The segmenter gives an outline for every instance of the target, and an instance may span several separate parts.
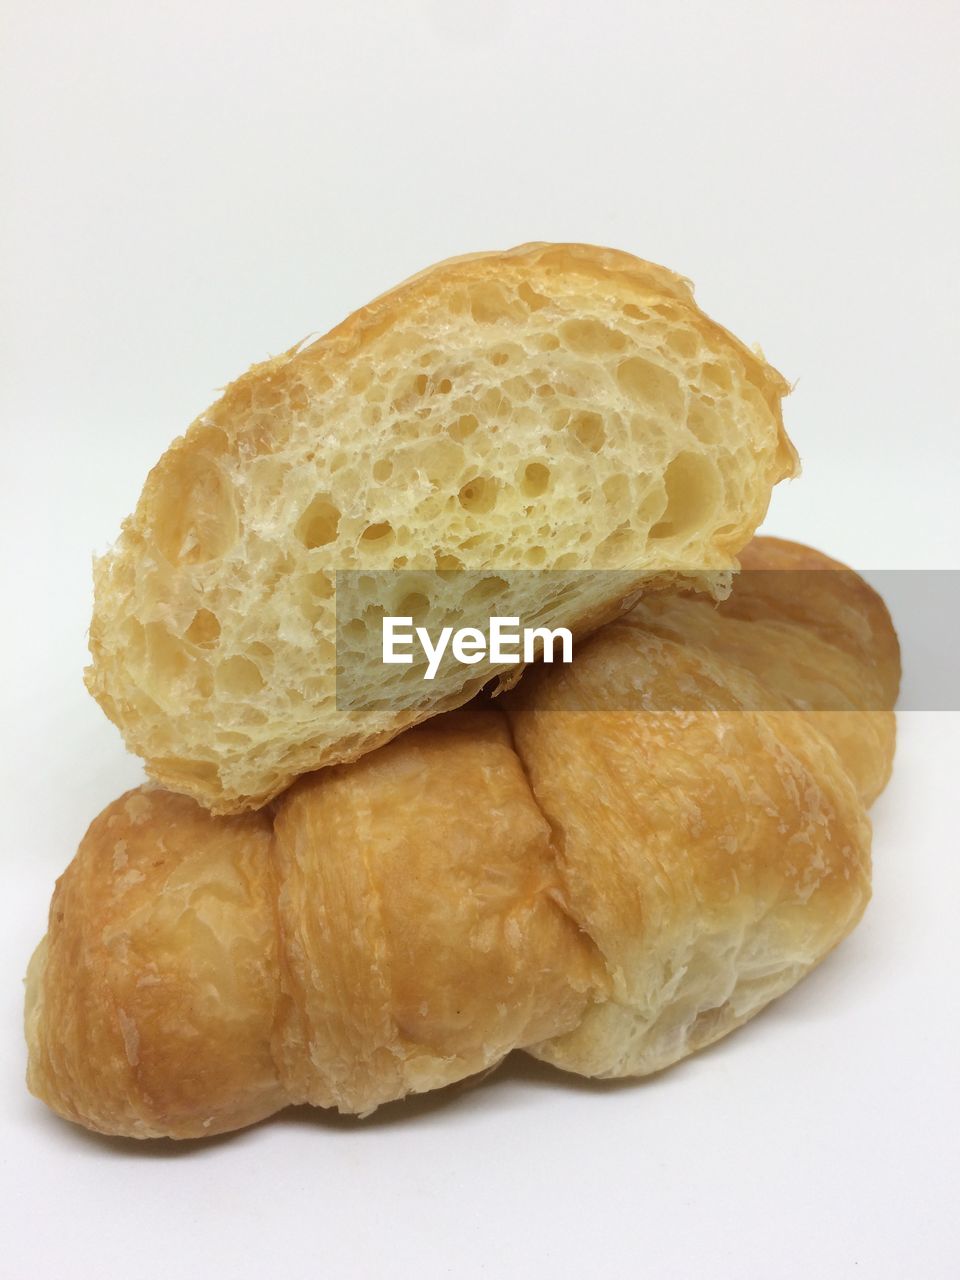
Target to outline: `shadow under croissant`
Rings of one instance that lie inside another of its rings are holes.
[[[312,1126],[332,1133],[348,1133],[356,1140],[366,1133],[431,1121],[454,1106],[485,1105],[496,1090],[512,1085],[522,1088],[550,1089],[560,1093],[571,1090],[598,1096],[636,1092],[638,1097],[665,1085],[703,1060],[734,1051],[734,1040],[742,1047],[749,1033],[764,1034],[775,1020],[806,1023],[814,1009],[822,1017],[823,1003],[814,986],[844,984],[843,970],[857,966],[855,947],[841,946],[821,963],[807,978],[775,1001],[738,1030],[657,1073],[642,1078],[596,1079],[565,1072],[518,1050],[487,1071],[429,1093],[412,1095],[385,1104],[365,1118],[307,1105],[292,1106],[243,1129],[199,1139],[134,1139],[104,1135],[76,1126],[44,1110],[40,1118],[77,1143],[79,1149],[121,1157],[176,1158],[190,1156],[201,1157],[226,1144],[253,1139],[261,1130],[278,1125]],[[502,1109],[503,1096],[494,1101]]]

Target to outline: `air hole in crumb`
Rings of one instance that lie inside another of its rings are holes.
[[[472,414],[463,414],[456,421],[449,426],[448,431],[450,436],[457,441],[462,441],[471,435],[477,429],[478,423],[478,419]]]
[[[500,596],[507,589],[508,583],[502,578],[493,576],[488,578],[484,578],[477,582],[464,593],[463,600],[463,605],[484,604]]]
[[[599,452],[606,440],[606,434],[601,416],[594,412],[581,411],[576,413],[571,420],[570,427],[574,435],[582,445],[594,453]]]
[[[528,382],[524,378],[515,376],[505,381],[503,385],[503,389],[505,393],[511,400],[518,401],[523,401],[529,399],[531,392],[531,388]]]
[[[546,491],[550,480],[550,469],[545,464],[538,462],[532,462],[527,464],[523,472],[522,489],[525,495],[532,497],[538,497]]]
[[[579,319],[565,322],[560,329],[561,336],[568,348],[578,353],[588,355],[604,354],[621,351],[626,345],[626,340],[622,334],[593,319]]]
[[[654,406],[658,413],[678,415],[681,405],[681,395],[679,383],[675,376],[663,366],[638,356],[621,362],[617,369],[617,380],[622,390],[633,399],[642,403]]]
[[[225,692],[236,695],[248,695],[258,692],[263,686],[263,680],[258,667],[246,658],[237,655],[228,659],[219,666],[216,673],[216,685]]]
[[[372,470],[372,475],[375,481],[383,482],[389,479],[393,472],[393,464],[391,460],[387,459],[380,459],[374,463]]]
[[[478,514],[487,513],[493,509],[497,499],[498,482],[494,477],[477,476],[462,486],[458,495],[461,506],[467,511]]]
[[[743,528],[741,524],[728,523],[715,528],[713,535],[716,545],[724,549],[728,549],[734,553],[742,546],[744,534]]]
[[[425,617],[430,607],[430,602],[427,596],[419,592],[413,592],[407,594],[401,601],[397,609],[397,616],[412,617],[416,622]]]
[[[205,608],[201,608],[196,613],[185,634],[186,639],[199,647],[209,648],[215,645],[220,635],[221,628],[218,620],[214,614]]]
[[[362,533],[360,539],[364,544],[377,543],[383,546],[388,540],[393,541],[394,533],[392,525],[386,522],[379,522],[367,526]]]
[[[463,569],[463,563],[459,558],[451,554],[435,553],[435,559],[436,569],[439,574],[455,574]]]
[[[298,539],[308,550],[329,544],[335,540],[339,531],[340,511],[330,500],[329,495],[318,493],[303,512],[296,526],[295,532]]]
[[[723,422],[720,416],[711,405],[699,397],[692,400],[687,415],[687,426],[700,442],[712,443],[722,436],[723,430]]]
[[[718,389],[726,393],[731,392],[733,383],[730,370],[727,366],[716,363],[704,364],[702,371],[702,378],[710,387]]]
[[[635,517],[638,524],[654,525],[662,516],[666,506],[667,499],[665,490],[662,483],[658,481],[645,492],[635,508]]]
[[[328,572],[320,571],[306,575],[303,581],[306,588],[318,600],[328,599],[333,595],[334,587],[332,577]]]
[[[502,411],[505,407],[509,409],[508,403],[500,390],[492,387],[484,394],[482,402],[484,407],[490,415],[496,415]]]
[[[510,319],[519,320],[523,318],[526,309],[517,300],[511,297],[499,284],[491,283],[477,284],[471,289],[470,306],[472,317],[477,323],[491,324]]]
[[[153,760],[154,767],[169,782],[191,782],[200,781],[209,787],[211,783],[220,784],[220,776],[216,765],[208,762],[185,761],[177,757],[160,757]]]
[[[353,618],[342,625],[341,632],[342,639],[348,644],[358,648],[366,642],[368,636],[367,627],[361,619]]]
[[[699,525],[707,521],[716,507],[720,491],[720,480],[715,466],[708,458],[689,452],[677,454],[663,475],[667,501],[661,519],[649,530],[650,539],[675,538],[690,533]]]
[[[548,300],[547,297],[537,292],[528,284],[528,283],[524,282],[519,285],[516,293],[526,306],[532,311],[538,310],[547,304]]]

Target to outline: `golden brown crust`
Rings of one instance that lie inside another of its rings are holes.
[[[561,908],[548,827],[533,800],[501,716],[488,708],[467,709],[436,719],[349,767],[336,767],[300,780],[281,801],[275,824],[274,856],[282,885],[280,914],[288,962],[279,1056],[290,1098],[363,1114],[392,1098],[455,1081],[496,1065],[510,1050],[539,1040],[558,1025],[575,1025],[596,982],[591,949]]]
[[[618,251],[582,245],[532,244],[440,263],[363,307],[324,337],[255,366],[231,385],[155,465],[115,548],[97,563],[87,685],[155,779],[221,813],[256,809],[309,769],[357,758],[413,723],[466,702],[487,679],[512,679],[510,664],[444,671],[427,690],[414,674],[352,658],[335,626],[335,570],[468,568],[494,582],[508,569],[605,569],[604,575],[583,575],[540,622],[584,634],[653,582],[736,567],[736,554],[763,518],[773,485],[798,469],[779,406],[789,387],[774,369],[696,307],[688,281]],[[506,587],[495,603],[503,616],[533,615],[549,597],[549,573],[540,586]],[[462,613],[468,584],[433,581],[428,621]]]
[[[216,819],[187,799],[148,788],[119,799],[94,822],[53,898],[48,935],[31,963],[26,1010],[30,1088],[62,1115],[108,1133],[186,1137],[238,1127],[294,1101],[362,1113],[404,1093],[427,1090],[484,1070],[517,1046],[582,1075],[625,1076],[656,1071],[733,1029],[794,983],[854,926],[869,898],[869,825],[863,802],[889,768],[893,740],[868,730],[889,709],[851,714],[849,735],[837,736],[821,712],[795,710],[828,678],[851,698],[874,678],[887,708],[897,683],[892,626],[855,578],[837,572],[813,593],[810,622],[786,612],[782,581],[756,578],[741,609],[679,598],[648,601],[586,642],[570,668],[535,669],[502,698],[436,718],[360,761],[305,778],[278,800],[275,813]],[[752,564],[782,563],[789,548],[761,540],[747,555]],[[856,645],[846,633],[851,602],[871,616]],[[765,682],[786,671],[776,690],[790,708],[764,710]],[[818,671],[805,660],[811,639],[818,645]]]
[[[882,730],[893,718],[883,692],[870,686],[878,654],[889,654],[892,629],[885,611],[854,662],[844,647],[820,642],[819,629],[839,635],[845,612],[862,602],[863,583],[847,570],[824,575],[807,625],[799,618],[803,588],[757,570],[778,560],[777,548],[758,538],[748,558],[755,572],[737,576],[730,609],[693,598],[666,596],[643,600],[630,614],[600,630],[581,648],[572,667],[531,671],[503,702],[533,791],[551,825],[564,892],[580,925],[599,948],[614,985],[609,999],[593,1006],[573,1031],[534,1048],[535,1053],[558,1066],[587,1075],[622,1076],[653,1071],[724,1035],[792,985],[854,926],[870,897],[869,826],[863,807],[888,776],[894,740]],[[863,711],[794,710],[821,695],[825,683]],[[735,603],[746,580],[749,622],[740,621]],[[843,569],[815,553],[804,552],[807,567]],[[794,616],[785,623],[778,607],[790,597]],[[851,716],[848,732],[837,733],[835,717]]]
[[[51,906],[49,932],[31,962],[28,984],[29,1087],[67,1117],[102,1132],[136,1136],[205,1136],[252,1123],[285,1104],[270,1051],[270,1039],[279,993],[269,819],[265,814],[213,822],[192,800],[146,786],[114,800],[92,823],[73,862],[58,882]]]

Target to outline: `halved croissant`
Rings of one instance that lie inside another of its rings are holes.
[[[535,244],[441,263],[361,309],[326,336],[248,371],[170,447],[151,473],[115,548],[97,563],[87,686],[155,779],[221,813],[257,808],[307,770],[355,758],[412,724],[465,702],[508,664],[453,665],[426,685],[417,666],[384,668],[365,645],[366,613],[356,611],[361,637],[352,658],[336,629],[335,571],[418,570],[430,573],[429,606],[420,620],[435,634],[452,617],[461,626],[477,591],[495,612],[586,633],[623,610],[643,587],[736,567],[736,555],[764,517],[773,484],[796,471],[797,457],[783,429],[780,403],[788,384],[764,360],[699,311],[686,280],[627,254],[583,245]],[[372,610],[406,615],[405,599],[419,588],[399,571],[367,596]],[[504,571],[533,568],[551,573],[504,576]]]
[[[363,1114],[406,1093],[429,1090],[491,1067],[518,1046],[567,1070],[595,1076],[634,1076],[657,1070],[727,1033],[795,983],[855,925],[870,895],[869,825],[864,806],[888,777],[894,746],[893,706],[900,672],[896,640],[883,604],[860,579],[814,552],[762,538],[748,550],[752,568],[819,568],[799,592],[795,574],[746,573],[720,608],[700,598],[659,597],[592,636],[568,668],[534,669],[509,694],[433,719],[358,761],[302,778],[267,812],[217,819],[187,798],[148,786],[126,794],[96,818],[53,896],[48,933],[29,966],[26,1018],[30,1089],[63,1116],[104,1133],[194,1138],[243,1126],[296,1102]]]

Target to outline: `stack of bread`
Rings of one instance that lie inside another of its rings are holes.
[[[241,1127],[298,1102],[366,1115],[382,1103],[487,1071],[516,1048],[582,1076],[637,1077],[660,1069],[733,1030],[798,981],[856,925],[870,896],[870,805],[892,769],[900,653],[884,603],[854,572],[800,545],[755,536],[775,484],[798,469],[781,417],[784,378],[698,308],[686,280],[620,252],[577,245],[538,244],[441,263],[361,309],[325,337],[250,369],[176,441],[152,471],[116,545],[97,565],[87,685],[154,780],[118,799],[95,819],[53,896],[47,933],[28,968],[26,1011],[30,1089],[60,1114],[101,1133],[196,1138]],[[434,632],[481,611],[573,632],[573,663],[449,663],[430,681],[419,664],[385,666],[377,641],[383,616],[404,613]]]

